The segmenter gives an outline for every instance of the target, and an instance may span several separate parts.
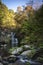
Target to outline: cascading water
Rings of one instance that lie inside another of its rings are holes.
[[[19,39],[15,38],[15,33],[11,32],[11,39],[12,47],[19,45],[18,44],[18,40]]]

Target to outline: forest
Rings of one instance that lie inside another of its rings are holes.
[[[36,47],[41,45],[42,47],[43,45],[43,5],[41,6],[40,7],[40,8],[35,10],[31,7],[33,6],[28,6],[28,5],[25,7],[24,8],[22,11],[21,7],[19,7],[17,8],[17,12],[12,11],[14,10],[9,10],[6,5],[1,2],[0,3],[0,31],[2,28],[2,30],[6,29],[6,31],[10,29],[11,30],[16,33],[16,37],[17,37],[19,41],[19,45],[24,44],[34,44]],[[0,33],[1,35],[1,31]]]
[[[14,50],[16,47],[15,46],[12,48],[11,43],[11,35],[10,37],[11,33],[11,32],[15,33],[15,38],[19,39],[18,40],[18,43],[17,48],[22,47],[23,47],[23,51],[22,49],[23,52],[25,50],[23,46],[25,45],[30,46],[31,46],[31,49],[35,50],[33,49],[43,48],[43,4],[37,9],[38,8],[35,9],[31,6],[33,5],[27,5],[23,7],[23,10],[22,7],[18,6],[17,9],[17,10],[15,13],[12,9],[8,9],[8,8],[5,4],[0,1],[0,42],[4,42],[7,43],[7,48],[10,48],[8,49],[10,53],[11,52],[13,51],[11,50]],[[20,50],[19,55],[21,52]],[[27,65],[29,65],[28,63]],[[30,55],[31,55],[31,54],[30,53]]]

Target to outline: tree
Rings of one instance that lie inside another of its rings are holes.
[[[43,21],[43,14],[42,13],[43,12],[43,6],[37,10],[36,10],[35,11],[33,10],[33,11],[31,11],[30,13],[32,12],[32,14],[30,14],[30,16],[27,17],[26,18],[23,16],[23,18],[22,17],[20,22],[23,22],[21,23],[21,29],[19,31],[18,37],[20,42],[19,43],[21,43],[21,44],[23,43],[24,44],[26,43],[26,44],[33,44],[35,47],[39,47],[41,42],[42,43],[42,39],[43,39],[43,22],[42,22]],[[39,16],[41,16],[39,17]],[[22,19],[24,19],[22,20]],[[25,11],[25,10],[24,10]],[[29,13],[29,12],[28,13]],[[18,21],[19,22],[19,21]]]
[[[24,38],[24,44],[25,42],[25,41],[28,37],[28,40],[27,41],[29,40],[30,28],[31,27],[30,24],[31,24],[32,20],[31,17],[32,19],[33,14],[33,10],[30,6],[26,6],[24,10],[23,9],[22,14],[18,13],[16,13],[16,17],[15,18],[17,22],[18,23],[22,26],[21,27],[17,29],[20,30],[16,32],[18,33],[16,34],[18,38],[19,42],[20,44]],[[31,15],[31,13],[32,13],[32,14]],[[29,15],[28,16],[28,14],[29,14]],[[31,22],[30,21],[31,19]],[[27,42],[26,42],[26,43],[27,43]]]
[[[15,28],[16,26],[16,21],[14,19],[14,12],[13,11],[9,11],[7,7],[6,8],[6,4],[5,6],[1,1],[0,8],[0,25],[1,27],[12,28],[12,27]]]
[[[39,45],[42,45],[43,47],[43,4],[36,12],[35,17],[37,21],[35,21],[39,23],[37,24],[38,28],[38,31],[36,32],[38,36],[38,41]]]

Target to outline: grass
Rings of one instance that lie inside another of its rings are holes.
[[[9,48],[9,52],[11,52],[18,48],[19,47],[14,47],[10,49]]]

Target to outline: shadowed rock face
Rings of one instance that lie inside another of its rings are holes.
[[[27,57],[25,56],[18,56],[20,57],[16,56],[18,58],[20,58],[15,61],[13,62],[15,63],[11,62],[13,63],[8,63],[8,65],[26,65],[26,62],[28,62],[32,65],[43,65],[43,64],[39,64],[41,63],[39,62],[34,61],[37,60],[38,55],[40,58],[40,55],[43,55],[43,49],[38,49],[34,55],[31,59],[27,59]],[[20,60],[21,58],[22,60],[23,61]],[[8,60],[8,62],[9,62],[9,61]]]
[[[3,65],[1,62],[0,65]]]
[[[9,56],[10,54],[6,48],[5,46],[7,43],[3,41],[1,42],[0,43],[0,56],[5,57]]]
[[[18,61],[15,62],[14,65],[25,65],[25,63],[23,63],[18,60]]]
[[[43,48],[42,48],[38,50],[37,51],[33,57],[32,56],[32,60],[36,59],[38,56],[43,55]]]
[[[31,60],[28,60],[28,62],[32,65],[43,65],[43,64],[42,60],[40,64],[40,62],[37,62],[37,57],[39,57],[43,55],[43,49],[41,49],[37,50],[37,51],[34,56],[33,56]],[[17,60],[14,65],[19,65],[17,64],[22,65],[27,65],[25,63],[20,61],[21,60]],[[24,62],[25,60],[24,58],[24,61],[22,57],[22,59]],[[36,61],[35,62],[35,60],[36,60]]]

